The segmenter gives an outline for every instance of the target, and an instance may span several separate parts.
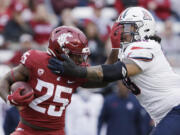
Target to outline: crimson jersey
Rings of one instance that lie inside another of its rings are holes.
[[[54,129],[63,130],[64,128],[65,111],[67,106],[70,104],[71,100],[72,93],[74,92],[76,88],[85,82],[85,80],[81,79],[77,79],[63,77],[53,74],[47,66],[48,65],[48,61],[51,56],[50,56],[45,52],[34,50],[30,50],[25,53],[22,57],[21,62],[24,66],[28,68],[30,72],[29,71],[30,74],[28,82],[34,90],[34,98],[32,102],[24,109],[20,112],[21,117],[23,118],[30,123],[37,126],[42,127],[46,127],[52,129]]]

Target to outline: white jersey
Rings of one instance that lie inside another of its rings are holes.
[[[132,43],[126,48],[122,54],[121,56],[119,53],[119,58],[122,57],[122,60],[128,59],[133,61],[135,63],[140,67],[142,71],[140,74],[130,77],[131,81],[140,89],[140,93],[136,95],[140,103],[147,111],[155,122],[156,124],[174,107],[180,104],[180,76],[173,72],[172,68],[171,67],[165,57],[161,49],[161,45],[156,42],[152,40],[147,41],[137,42]]]

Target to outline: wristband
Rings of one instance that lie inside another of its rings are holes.
[[[126,67],[124,63],[120,61],[119,61],[115,63],[110,65],[102,65],[103,73],[103,81],[110,82],[119,80],[123,79],[127,77],[127,71]]]

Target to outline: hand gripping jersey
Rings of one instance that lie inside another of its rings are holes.
[[[180,104],[180,76],[174,73],[172,69],[166,59],[161,49],[161,45],[156,42],[152,40],[147,40],[149,41],[136,42],[132,43],[124,50],[122,54],[119,54],[119,58],[123,60],[127,59],[132,61],[138,65],[141,69],[142,71],[140,74],[130,77],[129,81],[130,81],[129,85],[134,88],[132,89],[140,103],[148,112],[149,113],[156,124],[174,107]]]
[[[43,52],[35,50],[31,50],[23,54],[21,61],[22,64],[29,69],[30,76],[28,82],[34,90],[35,95],[33,96],[35,97],[33,101],[29,104],[29,106],[24,109],[20,112],[21,117],[31,124],[41,127],[45,127],[51,129],[64,130],[64,126],[65,116],[66,107],[70,104],[72,94],[78,86],[79,86],[86,81],[85,80],[79,79],[67,78],[55,75],[47,68],[49,58],[52,57],[45,52]]]

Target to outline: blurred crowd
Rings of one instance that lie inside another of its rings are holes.
[[[178,6],[180,3],[178,0],[0,0],[0,52],[2,52],[2,56],[0,58],[0,64],[8,64],[8,66],[13,66],[17,65],[22,54],[27,50],[32,48],[36,49],[45,50],[48,44],[49,35],[53,28],[62,25],[66,25],[75,26],[79,28],[84,31],[87,36],[89,40],[89,45],[91,53],[89,61],[91,65],[100,64],[104,62],[109,52],[111,45],[110,46],[109,35],[110,29],[114,20],[115,20],[121,11],[130,6],[142,6],[146,8],[151,11],[155,18],[158,23],[157,27],[158,33],[162,38],[162,47],[166,55],[168,55],[170,59],[172,64],[179,66],[174,55],[178,54],[180,50],[178,43],[180,31],[180,12]]]
[[[24,52],[30,49],[37,49],[46,51],[48,44],[50,33],[55,27],[63,25],[74,26],[80,28],[85,33],[88,38],[89,42],[88,42],[91,52],[89,59],[89,63],[92,65],[100,64],[104,63],[111,49],[111,45],[109,37],[110,30],[113,23],[121,12],[124,9],[131,6],[142,6],[151,11],[157,22],[157,33],[162,37],[162,48],[170,63],[174,67],[176,71],[180,73],[180,60],[178,59],[180,55],[180,0],[0,0],[0,77],[10,69],[18,64],[21,57]],[[99,97],[98,101],[100,106],[96,106],[96,111],[100,112],[95,112],[91,111],[97,102],[93,101],[88,109],[87,104],[89,100],[88,96],[95,94],[93,93],[81,93],[77,92],[74,100],[81,98],[87,108],[85,114],[89,119],[92,112],[93,116],[96,116],[92,122],[96,123],[97,133],[100,135],[100,131],[103,122],[107,124],[106,129],[109,129],[108,124],[111,119],[108,114],[108,119],[104,118],[106,113],[105,103],[113,102],[111,107],[117,108],[119,104],[124,104],[125,106],[123,114],[128,114],[129,108],[128,110],[129,105],[131,111],[133,104],[137,104],[135,100],[129,101],[131,98],[126,101],[111,100],[118,97],[114,96],[108,97],[111,93],[117,93],[117,85],[116,83],[95,92],[100,94],[93,100]],[[128,122],[136,121],[136,122],[130,124],[133,131],[134,130],[137,120],[143,114],[141,108],[133,113],[137,114],[123,115],[124,118],[132,116],[132,119]],[[2,103],[2,112],[0,112],[0,117],[1,121],[6,121],[8,120],[4,116],[8,115],[8,118],[11,118],[11,111],[17,111],[14,109],[8,110],[9,106],[7,106]],[[145,119],[146,123],[151,123],[147,127],[142,129],[149,129],[153,124],[148,115]],[[117,119],[119,119],[119,126],[123,129],[128,128],[121,126],[121,121],[128,123],[125,119],[120,118],[121,112]],[[15,114],[15,118],[10,119],[10,123],[12,124],[11,120],[15,120],[15,126],[18,118]],[[8,125],[8,121],[4,127],[10,132]],[[85,118],[77,121],[83,121],[85,124]],[[111,114],[112,116],[116,116],[118,114]],[[83,109],[83,105],[78,107]],[[135,132],[133,135],[140,134]],[[76,135],[73,133],[67,135]],[[132,101],[132,105],[128,103]],[[141,112],[139,116],[137,112]],[[3,128],[2,131],[1,135],[3,135]],[[77,135],[80,135],[77,130]],[[114,120],[117,118],[111,118]],[[91,135],[95,135],[92,132]],[[142,135],[146,135],[143,132]]]

